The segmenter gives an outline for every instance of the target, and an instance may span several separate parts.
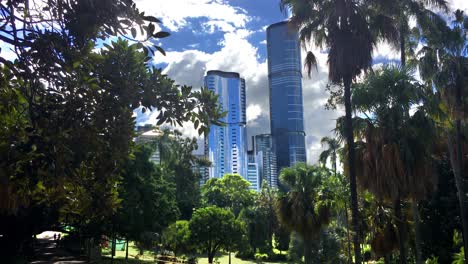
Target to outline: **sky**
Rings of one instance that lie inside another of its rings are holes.
[[[152,62],[177,83],[190,85],[197,89],[203,86],[203,77],[208,70],[236,71],[246,80],[247,98],[247,128],[248,138],[257,134],[270,133],[266,43],[266,26],[288,19],[280,9],[278,0],[134,0],[141,11],[159,18],[163,22],[157,29],[171,32],[170,37],[159,40],[157,44],[165,49],[166,57],[157,52]],[[325,136],[332,136],[336,118],[344,114],[340,109],[334,111],[326,110],[324,106],[329,96],[325,89],[327,82],[327,55],[324,51],[314,48],[318,61],[318,67],[310,79],[304,73],[303,85],[304,115],[308,163],[316,163],[319,155],[323,149],[319,140]],[[374,63],[394,62],[399,60],[399,52],[384,44],[380,44],[374,54]],[[156,123],[156,113],[136,111],[138,124]],[[447,0],[452,9],[459,8],[468,13],[468,0]],[[188,123],[177,129],[187,136],[194,137],[198,136],[192,124]],[[7,59],[13,59],[16,55],[0,41],[1,56]]]
[[[163,72],[180,84],[187,84],[199,89],[203,84],[203,77],[208,70],[236,71],[246,80],[247,98],[247,128],[248,138],[257,134],[270,132],[266,47],[266,26],[287,19],[287,15],[280,11],[279,0],[136,0],[137,8],[162,20],[161,29],[170,32],[171,36],[158,42],[166,50],[167,55],[156,54],[152,62],[159,67],[163,68]],[[320,139],[325,136],[333,136],[336,118],[344,114],[341,108],[334,111],[323,108],[329,96],[325,89],[328,72],[326,63],[327,55],[323,50],[313,49],[318,58],[318,68],[309,79],[304,73],[303,85],[304,115],[308,163],[316,163],[319,155],[323,148],[320,143]],[[374,54],[374,63],[384,63],[390,61],[399,61],[399,52],[384,44],[380,44]],[[140,124],[155,123],[156,113],[138,114],[137,120]],[[468,12],[468,0],[449,0],[449,5],[453,8],[459,8]],[[190,123],[185,125],[180,129],[186,136],[198,136]]]

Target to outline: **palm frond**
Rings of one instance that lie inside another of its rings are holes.
[[[308,51],[305,59],[304,66],[305,70],[306,70],[309,77],[311,77],[311,72],[314,67],[316,71],[318,69],[317,65],[317,61],[315,56],[313,52],[309,51]]]

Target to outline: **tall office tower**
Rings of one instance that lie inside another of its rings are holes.
[[[155,141],[162,136],[163,136],[164,132],[163,132],[158,128],[160,127],[156,127],[150,129],[140,128],[141,131],[147,131],[140,135],[136,138],[135,139],[135,143],[138,144],[150,144]],[[151,155],[150,157],[150,161],[154,162],[156,164],[161,164],[161,160],[160,151],[158,146],[156,143],[154,151]]]
[[[210,132],[206,140],[206,156],[212,163],[212,167],[209,168],[209,178],[219,178],[228,173],[240,174],[247,179],[247,146],[246,123],[246,109],[245,86],[245,80],[240,78],[239,73],[216,71],[208,71],[205,77],[205,86],[219,96],[218,101],[223,111],[228,111],[227,115],[220,120],[226,123],[224,127],[212,125],[210,128]]]
[[[302,87],[302,81],[300,47],[298,39],[298,33],[285,22],[281,22],[269,26],[267,29],[267,42],[270,100],[270,116],[271,134],[273,138],[273,150],[276,154],[277,166],[278,172],[281,168],[291,166],[298,162],[306,162],[305,136],[304,127]]]
[[[276,156],[272,149],[273,143],[271,134],[261,134],[252,137],[253,139],[253,145],[255,154],[257,158],[259,170],[260,178],[260,183],[263,184],[263,181],[266,181],[270,187],[277,188],[278,186],[278,176],[276,160]]]
[[[258,164],[255,162],[249,162],[248,164],[247,179],[251,185],[250,186],[249,188],[258,192],[260,189],[260,180],[258,168]]]

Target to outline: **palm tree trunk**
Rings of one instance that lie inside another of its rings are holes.
[[[384,264],[390,264],[390,257],[387,255],[385,255],[384,258]]]
[[[344,84],[344,89],[345,109],[346,113],[345,120],[345,132],[348,148],[348,165],[349,169],[351,201],[352,220],[352,224],[354,233],[353,240],[355,256],[355,264],[361,264],[361,256],[359,236],[359,225],[358,216],[359,218],[357,191],[356,179],[355,158],[354,139],[353,134],[352,117],[351,94],[350,88],[352,80],[350,76],[346,78],[343,78]]]
[[[399,234],[399,238],[400,258],[400,263],[402,264],[406,264],[407,262],[406,247],[406,236],[405,223],[404,214],[402,213],[401,206],[401,201],[400,199],[396,199],[394,203],[394,208],[395,212],[396,222]]]
[[[125,260],[128,261],[128,255],[129,245],[129,241],[127,237],[126,242],[126,251]]]
[[[416,264],[423,264],[422,256],[421,241],[422,243],[421,232],[418,204],[417,202],[413,200],[412,204],[413,216],[415,228],[415,246]]]
[[[465,252],[468,252],[468,217],[466,209],[465,192],[465,187],[463,183],[462,174],[462,161],[461,138],[461,124],[460,120],[456,120],[456,127],[455,144],[453,138],[449,135],[448,137],[449,153],[453,172],[457,189],[457,194],[459,202],[460,212],[462,223],[464,248]],[[467,254],[465,254],[465,264],[468,264]]]
[[[348,260],[348,264],[352,263],[351,248],[350,234],[349,229],[349,220],[347,204],[345,201],[345,214],[346,222],[347,240],[347,248]]]
[[[313,256],[312,252],[313,246],[313,238],[309,236],[305,236],[307,237],[304,237],[304,263],[307,264],[312,264],[313,262]]]
[[[406,46],[405,35],[404,30],[402,25],[400,28],[400,44],[401,66],[406,66],[406,49],[405,51]]]

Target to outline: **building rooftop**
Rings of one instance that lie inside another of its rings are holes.
[[[232,78],[240,78],[240,74],[236,72],[228,72],[217,70],[209,70],[207,73],[207,75],[218,75],[223,77]]]

